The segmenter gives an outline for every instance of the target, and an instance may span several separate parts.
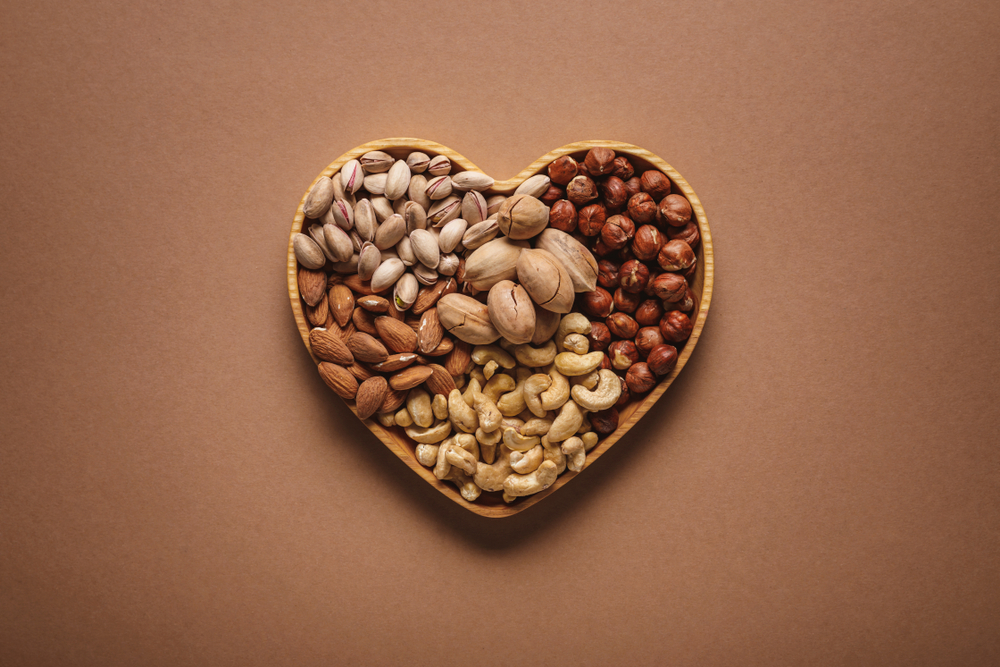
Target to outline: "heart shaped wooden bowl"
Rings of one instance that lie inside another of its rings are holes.
[[[570,155],[581,162],[589,149],[599,146],[610,148],[620,155],[628,156],[638,174],[653,167],[667,175],[676,187],[689,201],[700,229],[701,241],[696,249],[697,271],[691,287],[696,297],[693,332],[681,350],[675,369],[642,399],[636,399],[620,410],[620,420],[618,429],[598,443],[587,455],[584,470],[624,436],[641,417],[649,411],[683,369],[697,344],[706,319],[712,294],[713,264],[712,238],[704,211],[698,197],[683,177],[661,158],[639,147],[625,143],[598,140],[573,143],[551,151],[538,159],[514,177],[504,181],[496,181],[490,192],[509,195],[526,179],[545,170],[550,163],[561,156]],[[445,155],[461,170],[482,171],[465,157],[439,143],[413,138],[389,138],[364,144],[345,153],[320,173],[303,195],[291,228],[287,259],[289,297],[296,322],[304,343],[312,356],[309,341],[310,326],[304,315],[298,290],[297,263],[291,239],[302,230],[304,219],[302,207],[306,195],[320,177],[333,175],[348,161],[371,151],[381,150],[398,159],[406,157],[411,151],[421,151],[430,155]],[[454,485],[437,480],[430,469],[420,464],[415,457],[415,443],[408,438],[400,427],[384,428],[373,418],[363,422],[390,450],[423,479],[453,501],[479,515],[496,518],[514,515],[541,501],[565,485],[579,474],[566,470],[551,487],[537,494],[521,498],[510,504],[503,503],[500,493],[483,493],[475,503],[464,500]],[[356,411],[353,401],[346,401],[352,410]]]

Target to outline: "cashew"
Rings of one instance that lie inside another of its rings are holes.
[[[481,427],[476,430],[475,435],[476,438],[479,443],[484,446],[492,446],[498,444],[502,439],[502,428],[493,429],[495,430],[486,433]]]
[[[589,373],[599,368],[604,358],[604,353],[600,351],[596,351],[582,356],[572,352],[564,352],[557,355],[554,362],[555,368],[562,374],[570,377],[584,375]]]
[[[571,333],[576,333],[586,335],[591,332],[591,324],[587,317],[581,313],[574,312],[568,314],[562,318],[556,332],[554,338],[559,352],[564,351],[562,347],[566,337]]]
[[[570,333],[564,340],[563,345],[564,351],[573,352],[577,354],[586,354],[589,350],[589,339],[584,335],[576,333]]]
[[[378,413],[376,416],[377,419],[382,426],[388,428],[396,425],[394,413],[390,412],[384,413]]]
[[[511,455],[511,465],[515,473],[523,474],[527,474],[537,469],[543,461],[544,451],[543,447],[539,444],[526,452],[514,451]]]
[[[574,472],[578,472],[582,470],[586,459],[586,453],[583,441],[581,438],[573,436],[564,441],[559,449],[567,456],[568,460],[567,466],[570,471]]]
[[[516,384],[513,390],[501,396],[497,402],[497,406],[503,416],[513,416],[518,414],[524,410],[526,406],[523,394],[523,387],[525,382],[531,375],[531,370],[523,367],[516,368]]]
[[[503,501],[508,504],[514,502],[512,501],[516,500],[516,496],[509,495],[508,493],[504,492],[502,496]]]
[[[523,399],[527,407],[535,416],[540,417],[544,416],[546,412],[542,404],[541,394],[552,385],[552,378],[547,374],[536,374],[529,377],[525,382],[523,386]]]
[[[525,422],[518,432],[525,436],[542,435],[548,432],[552,424],[552,420],[540,418],[533,418]]]
[[[395,417],[396,426],[407,427],[413,425],[413,420],[407,408],[403,407],[396,412]]]
[[[503,489],[504,480],[513,472],[510,463],[511,450],[501,445],[495,462],[491,464],[486,464],[481,462],[477,464],[477,469],[474,479],[475,483],[484,490],[492,492],[499,491]]]
[[[472,380],[477,381],[480,387],[485,385],[487,381],[484,374],[482,368],[475,367],[469,372],[470,378],[470,384]]]
[[[505,338],[501,338],[498,342],[499,346],[505,351],[512,352],[516,344],[512,342]]]
[[[467,404],[459,390],[455,389],[450,392],[448,399],[449,417],[456,428],[467,433],[474,433],[478,427],[478,417],[476,412]]]
[[[493,376],[499,367],[496,361],[491,359],[491,360],[487,362],[483,369],[484,377],[488,380]]]
[[[482,384],[475,378],[470,378],[469,383],[463,395],[463,399],[470,408],[474,405],[475,394],[476,395],[481,392]]]
[[[466,501],[471,502],[475,501],[481,493],[480,489],[472,480],[472,479],[459,468],[451,468],[448,473],[442,479],[442,481],[449,481],[454,483],[458,488],[461,495]]]
[[[575,377],[571,379],[571,386],[582,385],[588,390],[593,390],[598,385],[600,378],[598,370],[596,370],[584,375]]]
[[[576,433],[583,419],[583,413],[578,405],[572,401],[567,401],[563,406],[553,423],[547,434],[550,442],[560,442],[568,438]]]
[[[474,347],[471,357],[474,363],[481,366],[485,366],[490,360],[494,361],[501,367],[505,369],[512,369],[516,365],[514,357],[503,349],[496,345],[485,345]]]
[[[577,435],[581,435],[587,432],[592,431],[592,425],[588,418],[587,414],[585,412],[583,419],[579,428],[577,431]]]
[[[448,447],[441,446],[446,450],[446,459],[448,463],[463,470],[467,474],[472,475],[476,473],[477,462],[475,457],[463,448],[456,445]]]
[[[499,399],[500,394],[511,391],[516,387],[516,382],[512,376],[500,373],[495,375],[483,386],[482,393],[496,403]]]
[[[585,447],[585,451],[589,452],[598,443],[599,437],[596,432],[590,431],[582,434],[581,438],[583,442]]]
[[[599,371],[599,383],[593,391],[588,390],[583,384],[572,387],[572,399],[582,408],[589,411],[599,411],[609,409],[617,402],[621,395],[621,382],[618,376],[611,370],[603,369]]]
[[[463,374],[453,379],[457,388],[462,389],[466,382],[466,376]]]
[[[540,440],[538,436],[523,436],[517,432],[514,428],[505,428],[503,431],[503,443],[512,450],[519,451],[526,451],[539,444]]]
[[[433,473],[437,478],[442,480],[446,478],[451,471],[451,465],[447,459],[447,452],[451,445],[442,443],[438,448],[437,456],[434,468],[433,469]]]
[[[434,422],[434,415],[431,408],[431,401],[429,393],[423,389],[419,388],[414,388],[409,393],[406,404],[406,408],[411,416],[413,423],[420,427],[426,428],[431,426]]]
[[[479,459],[478,452],[479,454],[478,442],[473,434],[461,433],[457,433],[453,438],[455,446],[459,447],[467,451],[473,455],[475,459]]]
[[[430,467],[435,465],[438,455],[439,445],[427,444],[418,444],[416,448],[416,457],[419,462],[426,467]]]
[[[505,417],[502,421],[500,429],[502,431],[508,428],[512,428],[518,431],[525,424],[525,420],[515,417]]]
[[[552,363],[557,352],[555,342],[551,340],[540,347],[533,347],[529,344],[525,344],[517,345],[514,349],[514,353],[517,360],[520,364],[532,368],[539,368]]]
[[[475,398],[475,402],[474,406],[477,414],[478,414],[479,428],[486,432],[494,431],[498,429],[503,418],[494,401],[489,398],[485,393],[480,393]]]
[[[433,426],[426,428],[412,426],[405,429],[407,436],[419,443],[431,444],[440,442],[446,438],[450,433],[453,425],[448,421],[443,421]]]
[[[558,443],[551,443],[548,439],[547,435],[542,435],[540,444],[544,448],[544,461],[551,461],[557,465],[557,474],[561,474],[565,471],[567,466],[566,457],[563,453]]]
[[[551,386],[541,394],[541,405],[544,410],[555,410],[561,408],[570,397],[570,384],[566,377],[552,365],[548,372],[551,379]]]
[[[533,472],[526,475],[521,475],[514,473],[508,476],[503,485],[503,489],[506,495],[517,497],[525,496],[540,492],[553,484],[557,477],[557,467],[552,461],[545,461]]]

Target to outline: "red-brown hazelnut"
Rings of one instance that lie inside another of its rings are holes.
[[[668,238],[672,240],[675,239],[684,241],[694,249],[700,241],[700,234],[698,226],[694,221],[689,221],[685,226],[679,227],[668,226],[665,230]]]
[[[626,313],[633,313],[637,308],[642,299],[642,295],[628,292],[619,287],[614,293],[613,298],[616,311],[622,311]]]
[[[647,224],[653,222],[657,211],[657,207],[650,195],[644,192],[640,192],[629,199],[628,206],[628,214],[635,223],[640,224]]]
[[[610,292],[598,286],[594,291],[586,293],[580,296],[581,306],[584,312],[598,319],[606,319],[612,311],[613,307],[613,300]]]
[[[607,436],[614,432],[618,427],[620,417],[618,411],[613,407],[606,410],[595,412],[589,415],[590,422],[595,432],[602,436]]]
[[[571,233],[577,229],[577,224],[578,216],[576,207],[569,200],[563,199],[554,203],[551,207],[549,215],[549,226],[567,233]]]
[[[628,292],[639,294],[647,287],[650,275],[649,269],[645,264],[638,260],[631,260],[624,263],[619,272],[619,284],[622,289]]]
[[[609,291],[617,289],[619,285],[619,276],[620,264],[608,259],[603,259],[598,262],[598,285]]]
[[[693,328],[693,324],[689,317],[684,313],[678,310],[674,310],[665,314],[660,323],[659,328],[661,334],[666,341],[678,343],[687,340],[691,335]]]
[[[614,336],[625,339],[633,339],[638,331],[639,327],[637,323],[632,317],[625,313],[621,312],[614,312],[606,320],[607,327]]]
[[[667,375],[675,368],[678,358],[678,354],[676,348],[671,345],[663,344],[653,348],[648,355],[646,362],[652,372],[659,376]]]
[[[674,303],[677,310],[688,312],[693,309],[695,302],[695,298],[694,293],[689,284],[687,291],[682,299]]]
[[[629,402],[631,398],[631,393],[624,377],[618,376],[621,383],[622,390],[619,399],[613,407],[619,409],[625,407]]]
[[[697,273],[697,261],[694,261],[689,268],[679,271],[685,278],[689,284],[694,281],[694,279]]]
[[[577,175],[584,175],[589,177],[592,176],[588,170],[585,163],[583,159],[579,159],[577,162]]]
[[[664,312],[660,299],[648,299],[641,302],[636,311],[634,316],[638,323],[643,326],[657,326]]]
[[[661,273],[649,283],[655,297],[670,302],[675,302],[684,298],[688,287],[687,281],[681,275],[674,273]]]
[[[692,210],[690,203],[683,196],[676,194],[671,194],[663,198],[659,205],[659,215],[667,224],[677,227],[683,227],[691,220]]]
[[[664,235],[653,225],[648,224],[640,227],[636,232],[631,245],[632,251],[636,258],[645,261],[654,260],[658,254],[665,241]]]
[[[598,237],[593,246],[592,251],[595,256],[603,258],[614,253],[615,249],[609,247]]]
[[[591,322],[591,332],[587,336],[590,342],[590,351],[605,351],[611,342],[611,333],[608,326],[601,322]]]
[[[606,351],[601,362],[600,370],[612,370],[611,360]]]
[[[664,343],[663,337],[658,327],[654,326],[646,326],[638,329],[635,338],[636,347],[641,357],[645,358],[653,348]]]
[[[601,203],[594,203],[580,209],[578,219],[578,227],[581,233],[585,236],[598,236],[606,221],[607,213],[605,206]]]
[[[558,158],[548,166],[548,174],[551,181],[559,185],[567,185],[578,173],[578,169],[577,162],[569,155]]]
[[[623,179],[626,190],[630,198],[641,192],[641,182],[640,177],[634,176],[628,179]]]
[[[562,189],[555,185],[550,185],[549,187],[538,199],[550,207],[556,202],[562,199],[565,195]]]
[[[648,193],[654,200],[658,202],[671,193],[671,183],[667,177],[661,172],[656,170],[648,170],[641,175],[641,187],[642,191]]]
[[[639,361],[638,351],[633,341],[629,340],[619,340],[610,344],[608,348],[607,353],[611,360],[612,367],[617,370],[626,370],[633,364]]]
[[[633,237],[635,232],[635,226],[631,219],[624,215],[612,215],[606,222],[601,231],[601,241],[610,248],[615,250],[623,248]]]
[[[632,394],[643,394],[648,392],[656,386],[657,382],[657,378],[648,366],[646,362],[639,362],[632,365],[628,370],[626,377],[626,382]]]
[[[569,200],[578,206],[582,206],[598,197],[597,187],[593,180],[587,176],[583,175],[578,175],[572,179],[566,188],[566,195]]]
[[[610,173],[615,158],[615,154],[613,150],[603,147],[594,147],[588,152],[584,161],[589,174],[594,177],[599,177],[604,175]]]
[[[601,191],[606,205],[609,209],[618,210],[625,206],[628,201],[629,197],[622,180],[615,176],[609,176],[601,186]]]
[[[634,174],[634,169],[630,162],[624,156],[618,156],[613,162],[612,168],[610,173],[624,182],[632,178]]]
[[[660,250],[657,257],[657,261],[661,267],[666,271],[681,271],[687,269],[693,265],[696,259],[693,250],[686,242],[678,240],[672,240],[664,244]]]

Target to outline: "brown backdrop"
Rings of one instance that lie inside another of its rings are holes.
[[[357,3],[5,2],[0,29],[0,205],[3,211],[0,340],[0,663],[5,665],[554,664],[983,665],[1000,663],[999,288],[1000,5],[992,2],[886,3],[679,2],[585,3]],[[297,335],[286,296],[284,264],[288,230],[302,191],[325,165],[357,143],[388,136],[417,136],[448,144],[497,177],[508,177],[551,148],[591,137],[633,142],[662,156],[685,176],[703,200],[716,242],[716,293],[703,337],[690,363],[656,410],[592,469],[534,509],[502,522],[477,518],[432,490],[371,436],[320,381]]]

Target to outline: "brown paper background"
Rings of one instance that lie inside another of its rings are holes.
[[[1000,187],[1000,5],[988,2],[719,2],[543,3],[6,2],[0,24],[0,205],[3,211],[0,308],[0,665],[750,665],[994,665],[1000,663],[1000,344]],[[582,477],[526,513],[499,521],[475,517],[426,485],[362,427],[319,379],[297,335],[286,294],[284,266],[288,230],[300,197],[315,175],[341,153],[367,140],[412,135],[447,144],[502,179],[554,147],[592,137],[633,142],[665,158],[687,178],[705,205],[716,243],[717,286],[703,338],[687,368],[652,413]]]

